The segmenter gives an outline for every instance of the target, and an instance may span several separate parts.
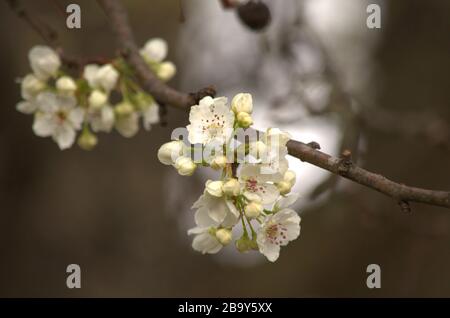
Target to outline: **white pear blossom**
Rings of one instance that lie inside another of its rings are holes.
[[[109,92],[116,86],[119,75],[118,71],[110,64],[106,64],[101,66],[94,64],[90,64],[85,66],[83,76],[88,82],[92,88],[96,88],[103,89],[105,92]]]
[[[146,61],[151,63],[152,62],[157,63],[161,62],[166,58],[168,50],[168,46],[166,41],[164,39],[158,38],[154,38],[147,41],[144,46],[140,51],[140,53]]]
[[[205,145],[212,142],[217,142],[220,144],[226,143],[231,137],[233,132],[234,118],[234,114],[227,105],[227,101],[226,97],[212,98],[208,96],[199,101],[199,105],[192,106],[191,109],[189,119],[190,123],[187,127],[189,134],[188,138],[190,143],[194,144],[199,143]]]
[[[91,126],[94,132],[109,132],[111,131],[115,121],[115,116],[113,108],[110,105],[106,104],[99,108],[90,108],[88,112],[88,119],[87,119]]]
[[[36,97],[38,93],[42,92],[46,87],[46,83],[42,80],[37,77],[33,74],[27,74],[21,81],[21,94],[22,98],[28,101],[31,100]]]
[[[27,114],[32,114],[37,110],[38,106],[36,102],[34,101],[29,101],[25,100],[27,101],[22,101],[17,104],[16,106],[16,110],[22,113]]]
[[[61,65],[61,61],[58,54],[51,48],[46,46],[39,45],[32,48],[29,53],[29,61],[32,69],[35,75],[40,79],[44,81],[56,75]]]
[[[192,244],[193,249],[204,254],[214,254],[220,251],[223,246],[218,239],[215,234],[219,225],[219,223],[210,218],[206,212],[205,214],[205,209],[198,209],[195,214],[195,218],[196,226],[188,231],[188,235],[195,235]]]
[[[239,217],[239,213],[232,201],[224,197],[220,197],[214,196],[205,191],[203,195],[193,204],[192,208],[202,210],[202,213],[206,213],[213,221],[225,227],[230,227],[234,226],[237,222]]]
[[[285,246],[291,241],[296,239],[300,233],[300,217],[293,209],[282,209],[276,213],[267,217],[257,232],[257,243],[260,251],[269,261],[273,262],[277,260],[279,256],[281,246]]]
[[[38,106],[38,110],[35,115],[35,119],[33,125],[33,130],[37,136],[46,137],[51,136],[58,145],[61,150],[70,148],[75,140],[76,130],[79,130],[83,121],[84,111],[78,106],[75,98],[71,96],[65,96],[59,95],[49,92],[43,92],[37,96],[36,102]]]
[[[260,174],[260,168],[258,165],[248,164],[244,164],[241,169],[239,179],[245,196],[250,200],[254,201],[255,195],[260,198],[262,204],[265,205],[273,203],[279,195],[279,191],[275,185],[265,181],[267,180],[266,176]]]

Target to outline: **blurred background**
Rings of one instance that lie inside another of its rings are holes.
[[[450,297],[450,210],[411,203],[412,213],[404,214],[394,201],[374,191],[335,177],[317,168],[293,159],[289,162],[298,174],[296,191],[302,193],[297,208],[302,218],[301,236],[282,250],[279,260],[274,265],[255,253],[238,254],[229,246],[219,255],[202,256],[191,249],[187,229],[193,226],[193,211],[188,208],[198,198],[209,175],[201,172],[190,178],[182,178],[171,168],[160,164],[155,156],[159,146],[169,140],[172,129],[187,125],[187,113],[169,107],[166,127],[154,126],[149,133],[141,129],[137,136],[127,140],[115,133],[101,135],[98,147],[90,153],[76,147],[61,152],[52,140],[39,138],[31,130],[32,118],[15,111],[15,104],[20,100],[20,89],[15,80],[29,72],[27,56],[29,48],[44,41],[8,8],[6,2],[0,2],[1,79],[0,140],[0,297],[394,297]],[[251,92],[254,97],[257,128],[278,127],[290,131],[297,140],[319,142],[325,152],[338,156],[343,149],[352,149],[355,161],[364,167],[399,182],[426,188],[450,190],[450,2],[443,0],[395,0],[373,1],[349,0],[265,0],[271,12],[271,22],[263,31],[255,32],[244,25],[233,8],[225,10],[219,0],[144,1],[130,0],[125,2],[139,45],[152,37],[164,37],[170,45],[169,58],[177,63],[178,73],[170,84],[188,93],[214,83],[220,95],[231,97],[238,92]],[[74,1],[21,1],[35,15],[58,31],[60,41],[66,52],[80,56],[115,56],[115,42],[106,17],[95,1],[76,1],[81,6],[81,30],[70,30],[65,27],[65,14],[60,10]],[[66,266],[72,263],[81,265],[82,289],[71,290],[66,287]],[[381,29],[368,29],[366,8],[369,3],[377,3],[382,8]],[[381,265],[381,289],[371,290],[366,287],[367,266],[374,263]]]

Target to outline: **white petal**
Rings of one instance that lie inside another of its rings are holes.
[[[217,226],[220,224],[219,223],[214,221],[209,215],[208,210],[206,207],[202,207],[196,211],[194,218],[197,225],[197,226],[201,227],[206,228],[213,226]]]
[[[262,229],[261,228],[257,235],[257,242],[259,249],[259,250],[262,254],[266,256],[266,257],[269,261],[274,262],[278,259],[280,251],[280,246],[275,244],[270,243],[269,241],[265,239],[265,235],[262,231]]]
[[[96,76],[98,72],[99,66],[94,64],[88,64],[90,65],[86,65],[84,69],[83,76],[88,82],[89,84],[89,86],[94,87],[96,86]]]
[[[53,113],[59,110],[59,103],[56,94],[46,91],[37,95],[36,100],[39,110],[49,113]]]
[[[56,123],[53,116],[51,114],[47,114],[37,113],[35,116],[33,126],[33,130],[36,135],[42,137],[48,137],[52,135],[56,128]]]
[[[31,114],[35,112],[37,108],[37,107],[36,103],[27,101],[21,101],[16,105],[16,109],[20,112],[24,113],[25,114]]]
[[[58,126],[56,129],[53,134],[53,138],[58,145],[61,150],[63,150],[71,147],[73,144],[75,140],[75,136],[76,136],[74,128],[67,122],[63,124]]]
[[[68,115],[68,119],[75,130],[77,130],[81,129],[81,125],[83,121],[84,117],[84,111],[82,108],[78,107],[77,108],[70,110]]]
[[[200,252],[204,254],[206,253],[211,254],[217,253],[222,247],[222,246],[215,237],[206,232],[198,235],[193,239],[192,245],[193,249]]]
[[[295,203],[298,199],[299,198],[299,194],[297,193],[292,193],[288,195],[280,198],[277,202],[275,208],[278,209],[283,209],[288,207]]]
[[[159,122],[159,106],[156,104],[151,104],[143,114],[143,121],[144,127],[146,130],[150,130],[151,129],[151,125]]]

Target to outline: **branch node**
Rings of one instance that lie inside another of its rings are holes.
[[[204,88],[195,93],[190,93],[189,96],[194,100],[195,104],[198,104],[201,99],[207,96],[215,97],[216,93],[216,89],[214,86],[210,85],[210,86]]]
[[[404,200],[400,200],[398,203],[402,211],[406,213],[411,213],[411,208],[408,202]]]
[[[308,146],[315,150],[320,150],[321,148],[320,144],[314,141],[307,143],[307,147]]]
[[[339,174],[343,174],[344,175],[348,173],[352,165],[352,155],[350,150],[346,149],[342,152],[338,165],[338,170]]]

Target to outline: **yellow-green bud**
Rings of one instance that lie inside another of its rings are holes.
[[[225,194],[229,196],[235,196],[239,195],[240,191],[240,184],[238,180],[234,178],[231,178],[223,184],[222,189]]]
[[[291,183],[290,183],[286,181],[281,181],[276,184],[276,185],[281,195],[283,195],[288,194],[291,190],[292,186]]]
[[[164,62],[160,64],[157,69],[157,75],[161,80],[166,81],[170,80],[175,74],[176,72],[176,66],[171,62]]]
[[[262,205],[260,203],[256,202],[250,202],[250,203],[246,205],[244,209],[245,213],[245,215],[249,218],[254,218],[258,217],[261,213],[263,209]]]
[[[91,150],[97,145],[98,141],[97,137],[91,132],[87,129],[85,129],[81,134],[78,139],[77,142],[80,147],[81,148],[85,150]]]
[[[253,123],[253,119],[252,118],[248,113],[244,112],[241,112],[237,114],[237,119],[238,123],[241,127],[246,128],[250,127]]]
[[[292,186],[295,184],[296,180],[296,176],[295,172],[291,170],[287,170],[284,175],[283,178],[283,180],[287,182]]]
[[[206,183],[206,191],[211,195],[217,197],[221,197],[223,194],[222,185],[223,187],[223,182],[219,180],[218,181],[214,181],[208,180]]]
[[[252,101],[252,95],[247,93],[238,93],[232,100],[231,105],[232,109],[235,114],[242,112],[248,113],[248,114],[252,113],[253,106]]]
[[[247,237],[244,236],[237,240],[236,239],[235,245],[238,251],[243,253],[248,251],[252,248],[251,244],[251,240]]]
[[[223,229],[218,229],[215,234],[218,241],[223,245],[228,245],[232,240],[232,233],[230,230],[222,228]]]
[[[133,113],[134,111],[133,105],[126,101],[124,101],[116,105],[115,110],[115,114],[118,116],[127,116]]]
[[[76,91],[77,87],[75,82],[71,77],[67,76],[61,76],[56,82],[56,86],[57,90],[63,93],[72,93]]]
[[[88,103],[90,107],[97,110],[101,108],[104,104],[105,105],[108,99],[108,95],[103,92],[99,90],[95,90],[91,92],[88,98]]]
[[[175,167],[180,175],[185,176],[191,176],[194,172],[195,171],[197,166],[196,165],[192,160],[191,158],[187,157],[181,157],[177,159],[175,163]]]

